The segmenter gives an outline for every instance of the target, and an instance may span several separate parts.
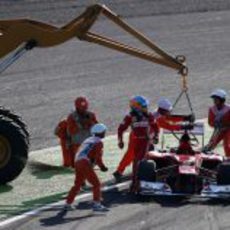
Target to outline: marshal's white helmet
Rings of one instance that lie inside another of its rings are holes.
[[[213,91],[211,95],[211,97],[218,97],[222,99],[226,99],[227,95],[226,91],[222,89],[217,89]]]
[[[99,134],[101,134],[107,131],[107,127],[103,124],[101,123],[97,123],[99,124],[96,124],[92,127],[90,132],[91,132],[92,135]]]
[[[163,109],[167,111],[171,111],[173,108],[172,104],[169,100],[165,98],[161,98],[160,100],[159,98],[157,105],[158,103],[158,108],[159,108]]]

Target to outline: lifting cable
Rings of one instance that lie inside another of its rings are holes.
[[[179,95],[175,101],[173,105],[173,109],[174,109],[181,98],[182,98],[183,94],[185,94],[188,104],[190,110],[193,115],[194,113],[194,112],[191,100],[189,95],[187,86],[185,85],[181,87],[183,88],[182,89]],[[187,79],[187,76],[182,76],[182,80],[184,83],[185,79],[186,77]]]
[[[188,85],[187,80],[188,72],[188,68],[186,66],[180,71],[181,77],[181,91],[179,95],[176,99],[173,105],[173,109],[174,109],[181,98],[182,98],[183,94],[185,94],[188,104],[190,110],[193,115],[194,113],[194,112],[192,104],[188,91]],[[184,65],[185,65],[185,57],[183,56],[177,56],[176,59]]]
[[[36,42],[35,40],[31,40],[27,42],[22,46],[23,47],[18,48],[15,52],[11,54],[0,63],[0,75],[3,72],[16,61],[24,54],[28,51],[35,47],[37,43]]]
[[[181,91],[179,95],[176,99],[173,105],[173,109],[175,108],[177,104],[184,94],[185,94],[188,105],[192,115],[196,114],[194,112],[194,111],[190,97],[188,90],[187,75],[188,77],[188,68],[186,67],[185,68],[184,67],[180,73],[181,75]],[[177,56],[176,59],[180,62],[185,65],[185,57],[183,56]],[[189,134],[192,135],[194,140],[198,143],[200,143],[199,142],[195,135],[191,133]],[[177,139],[180,140],[180,139],[173,130],[172,132],[173,136]]]

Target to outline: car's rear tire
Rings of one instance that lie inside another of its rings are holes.
[[[140,162],[138,169],[138,179],[144,181],[155,182],[156,180],[156,163],[152,160],[144,160]]]
[[[29,146],[29,135],[27,131],[26,126],[17,115],[14,114],[7,110],[0,108],[0,185],[5,184],[15,179],[21,172],[24,168],[26,164],[28,156]]]
[[[201,169],[202,168],[215,171],[217,170],[218,166],[221,162],[222,161],[216,160],[203,160],[201,165]]]
[[[230,185],[230,162],[227,162],[223,163],[218,166],[217,173],[217,184],[220,185]]]

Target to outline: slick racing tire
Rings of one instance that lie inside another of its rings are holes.
[[[220,185],[230,185],[230,162],[227,162],[223,163],[218,166],[217,175],[217,184]]]
[[[3,108],[0,108],[0,185],[2,185],[13,180],[21,173],[25,166],[27,161],[29,148],[29,135],[27,131],[26,126],[21,120],[18,116]]]
[[[144,181],[155,182],[156,180],[156,173],[155,171],[156,167],[156,163],[152,160],[144,160],[140,162],[138,169],[138,179]]]

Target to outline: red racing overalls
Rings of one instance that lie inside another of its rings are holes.
[[[55,135],[58,136],[60,143],[62,152],[63,162],[63,166],[67,167],[71,166],[72,159],[71,158],[70,149],[69,151],[70,138],[67,133],[67,120],[61,120],[55,129]]]
[[[68,196],[67,197],[67,203],[69,204],[73,203],[75,197],[79,192],[82,185],[86,180],[94,187],[92,187],[93,193],[93,199],[96,203],[101,201],[101,191],[100,186],[101,188],[100,182],[93,168],[94,165],[98,165],[101,168],[105,167],[105,166],[102,160],[103,150],[103,144],[101,140],[101,138],[93,136],[86,139],[81,145],[78,151],[75,156],[75,180],[74,185],[69,192]]]
[[[141,119],[138,120],[136,117],[130,114],[126,115],[121,124],[119,125],[118,130],[118,139],[119,141],[123,141],[123,134],[130,126],[131,128],[131,133],[130,131],[129,139],[128,148],[125,154],[118,167],[117,171],[121,174],[122,174],[126,167],[132,162],[133,162],[133,182],[134,186],[135,186],[137,174],[138,164],[145,156],[145,155],[148,151],[150,142],[154,135],[154,133],[157,127],[154,121],[154,117],[152,113],[148,113],[145,117],[144,114]]]
[[[157,111],[155,112],[154,113],[154,117],[156,122],[159,129],[161,128],[166,129],[172,131],[180,130],[182,129],[182,125],[180,123],[184,121],[184,116],[182,115],[162,115]]]
[[[67,121],[67,133],[70,140],[69,143],[68,150],[69,148],[70,160],[70,164],[73,168],[74,166],[74,156],[82,142],[87,138],[90,137],[90,130],[93,125],[97,123],[97,120],[95,114],[91,112],[87,112],[82,115],[81,115],[77,113],[79,112],[75,111],[68,116]]]
[[[223,140],[223,145],[226,157],[230,157],[230,106],[228,105],[224,105],[222,109],[218,110],[216,106],[212,106],[209,110],[208,121],[209,125],[214,128],[214,131],[212,136],[207,146],[209,147],[207,148],[213,149],[217,146],[219,142]]]

